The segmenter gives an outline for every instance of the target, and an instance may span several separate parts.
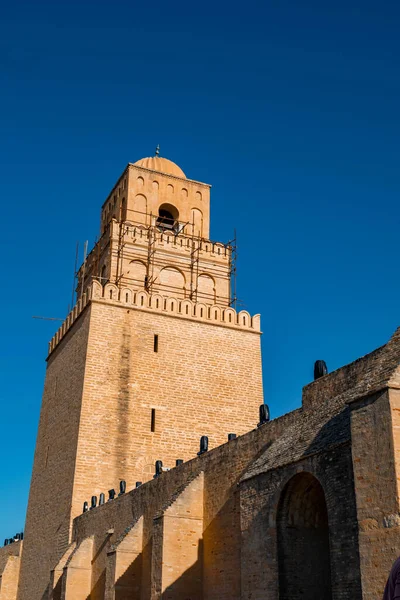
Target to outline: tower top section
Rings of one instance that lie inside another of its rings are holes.
[[[186,176],[182,169],[175,163],[172,161],[163,157],[157,156],[143,158],[133,163],[135,167],[136,166],[144,168],[148,170],[171,175],[184,179],[186,179]]]
[[[163,229],[171,229],[175,234],[182,233],[208,239],[210,226],[209,221],[210,185],[205,183],[189,179],[178,165],[169,159],[159,156],[159,146],[153,157],[146,157],[128,165],[115,184],[102,207],[101,222],[101,236],[105,233],[112,219],[129,224],[151,226],[156,225]]]
[[[231,278],[234,272],[234,245],[213,242],[209,239],[210,223],[210,185],[187,178],[181,168],[173,162],[159,155],[158,146],[155,155],[128,164],[112,189],[102,207],[100,237],[95,247],[87,257],[78,273],[78,283],[77,290],[80,298],[93,279],[104,285],[109,282],[121,289],[128,285],[135,291],[144,290],[150,294],[156,293],[179,300],[188,299],[193,302],[228,307],[234,302],[235,295],[231,289]]]

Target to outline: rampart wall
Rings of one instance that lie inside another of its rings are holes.
[[[19,579],[21,557],[23,542],[21,541],[17,541],[1,548],[0,549],[0,600],[17,600],[18,583]]]

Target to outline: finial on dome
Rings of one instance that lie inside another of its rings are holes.
[[[161,145],[157,144],[155,152],[155,156],[157,156],[158,157],[160,153],[160,146]]]

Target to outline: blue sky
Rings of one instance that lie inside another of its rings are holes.
[[[332,371],[383,344],[400,324],[399,296],[400,292],[398,228],[399,221],[400,93],[399,4],[395,2],[282,0],[257,2],[107,2],[47,1],[3,3],[0,30],[0,127],[0,192],[3,206],[1,324],[1,417],[0,542],[23,528],[45,370],[46,344],[56,328],[52,322],[32,320],[32,314],[64,318],[70,298],[76,240],[93,242],[98,232],[99,208],[127,163],[152,154],[159,142],[162,155],[175,161],[190,178],[212,183],[212,239],[227,241],[236,226],[238,242],[238,294],[246,309],[262,315],[265,398],[274,418],[300,405],[302,386],[311,380],[314,360],[324,358]]]

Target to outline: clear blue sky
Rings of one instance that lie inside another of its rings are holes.
[[[212,239],[229,240],[236,226],[239,246],[238,293],[248,311],[262,314],[265,399],[275,417],[300,405],[302,386],[311,380],[314,360],[324,358],[332,371],[383,344],[400,324],[399,229],[400,96],[399,2],[279,0],[236,2],[192,2],[46,1],[3,3],[0,30],[1,199],[2,203],[1,386],[0,542],[23,528],[45,370],[46,343],[55,330],[52,322],[32,320],[32,315],[64,317],[70,297],[76,240],[93,242],[98,232],[99,208],[126,164],[152,154],[158,142],[163,156],[176,161],[190,178],[212,183]]]

